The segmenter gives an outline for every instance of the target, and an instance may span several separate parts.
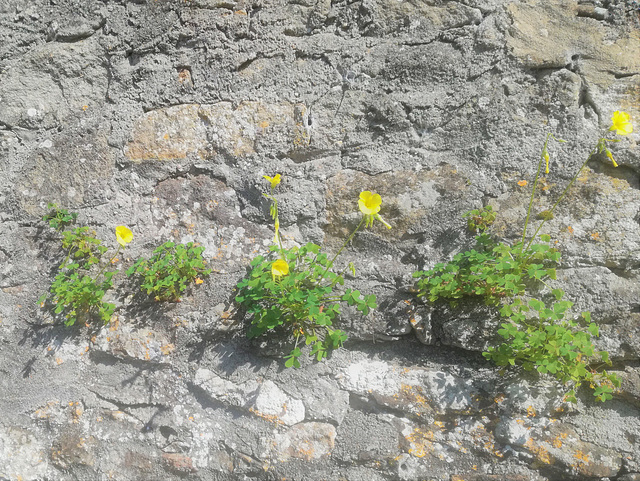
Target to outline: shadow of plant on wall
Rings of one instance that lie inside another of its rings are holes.
[[[526,238],[537,186],[544,163],[544,173],[549,174],[549,141],[566,142],[548,133],[542,149],[528,207],[521,240],[513,245],[497,241],[488,233],[496,215],[491,206],[465,213],[469,230],[476,234],[476,247],[472,250],[456,254],[450,262],[436,264],[432,269],[415,272],[418,296],[433,302],[446,299],[455,307],[462,298],[477,297],[489,305],[501,307],[500,314],[505,320],[497,332],[504,340],[500,345],[489,347],[483,355],[500,366],[522,366],[525,370],[551,374],[564,384],[573,386],[566,395],[567,400],[575,402],[576,389],[585,382],[593,389],[596,400],[603,402],[612,398],[612,394],[621,384],[619,377],[602,369],[603,365],[611,365],[607,351],[596,352],[591,339],[599,335],[598,326],[592,321],[590,312],[584,312],[576,319],[568,314],[573,302],[564,300],[564,291],[549,284],[549,280],[556,280],[556,269],[562,254],[552,246],[550,236],[539,233],[544,224],[553,218],[554,212],[593,155],[603,153],[618,167],[606,143],[619,142],[617,138],[600,137],[588,156],[550,209],[541,213],[542,220],[531,237]],[[627,135],[633,131],[629,114],[617,110],[613,115],[610,130],[619,135]],[[527,289],[544,287],[550,295],[547,302],[527,296]]]

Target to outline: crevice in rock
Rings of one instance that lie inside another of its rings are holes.
[[[159,403],[128,403],[112,398],[106,396],[88,387],[88,391],[92,392],[97,397],[101,400],[112,404],[122,411],[134,417],[138,418],[127,411],[127,409],[155,408],[168,409],[166,405]]]
[[[578,103],[578,108],[583,107],[586,105],[590,107],[597,116],[598,120],[598,123],[600,123],[602,119],[602,113],[600,109],[594,100],[591,93],[588,82],[584,75],[580,74],[581,79],[581,83],[580,87]]]
[[[586,5],[582,4],[584,5],[579,5],[576,11],[576,16],[582,18],[591,18],[600,21],[606,20],[607,14],[608,13],[605,9],[601,8],[597,8],[593,5]]]
[[[618,72],[610,70],[607,72],[613,75],[615,79],[621,79],[626,78],[633,77],[640,74],[640,72]]]
[[[89,351],[89,355],[93,362],[110,366],[120,363],[126,364],[136,368],[142,371],[147,370],[157,370],[160,368],[173,369],[170,363],[164,362],[159,362],[151,360],[142,360],[127,356],[119,356],[105,351],[101,351],[93,349]]]
[[[76,43],[90,38],[103,28],[106,24],[107,20],[106,18],[102,18],[99,23],[90,26],[91,31],[86,31],[72,32],[65,34],[56,33],[53,41],[59,43]]]

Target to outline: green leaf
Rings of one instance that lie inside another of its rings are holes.
[[[560,289],[554,289],[553,288],[552,293],[555,297],[557,301],[561,300],[564,295],[564,291]]]
[[[553,312],[556,314],[562,314],[572,307],[573,303],[569,301],[560,301],[553,304]]]
[[[540,311],[545,308],[545,304],[543,302],[536,299],[533,299],[529,300],[528,305],[533,309],[537,311]]]

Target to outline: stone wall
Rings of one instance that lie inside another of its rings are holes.
[[[640,25],[640,5],[634,0],[55,0],[0,0],[0,479],[5,480],[415,480],[477,481],[502,480],[640,479]],[[550,208],[618,109],[631,113],[636,132],[611,145],[618,169],[603,155],[593,157],[546,228],[563,254],[557,281],[579,310],[590,310],[602,331],[597,346],[609,351],[624,385],[611,402],[595,403],[586,389],[574,406],[563,401],[565,391],[551,378],[495,367],[478,353],[495,335],[497,317],[486,309],[460,311],[423,305],[412,293],[412,272],[445,260],[473,244],[461,214],[489,204],[499,213],[494,232],[511,243],[520,236],[531,186],[547,131],[568,141],[552,146],[550,170],[536,203],[538,210]],[[301,369],[286,369],[280,356],[287,339],[246,340],[246,320],[234,301],[234,288],[254,255],[266,252],[272,236],[262,175],[283,174],[278,191],[282,232],[287,245],[316,241],[334,253],[358,221],[358,192],[372,189],[383,196],[383,215],[394,229],[378,227],[358,234],[341,259],[354,262],[358,275],[349,285],[377,295],[380,308],[366,317],[347,312],[338,323],[350,340],[322,363],[304,359]],[[51,311],[37,306],[60,264],[59,236],[41,220],[49,201],[79,213],[78,225],[89,225],[108,246],[115,247],[114,227],[127,224],[135,238],[116,264],[122,272],[165,240],[199,242],[214,273],[178,303],[161,304],[134,293],[135,285],[122,274],[108,297],[118,307],[110,324],[64,327]]]

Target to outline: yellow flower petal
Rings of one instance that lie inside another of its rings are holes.
[[[609,130],[615,130],[617,135],[627,135],[633,132],[633,127],[630,120],[630,116],[628,113],[620,111],[615,111],[612,117],[612,125]]]
[[[618,167],[618,165],[613,157],[612,153],[607,149],[606,150],[606,156],[611,160],[614,167]]]
[[[272,274],[273,278],[286,275],[289,273],[289,266],[286,261],[282,259],[277,259],[272,265]]]
[[[281,174],[277,174],[273,177],[263,175],[263,179],[264,178],[271,183],[271,189],[274,189],[281,181]]]
[[[202,284],[204,281],[202,279],[198,278],[195,279],[195,284]]]
[[[125,226],[119,226],[115,228],[117,242],[124,247],[133,240],[133,235],[131,230]]]
[[[380,211],[381,205],[381,195],[373,193],[369,191],[362,191],[358,203],[360,211],[365,215],[372,215],[376,214]]]

